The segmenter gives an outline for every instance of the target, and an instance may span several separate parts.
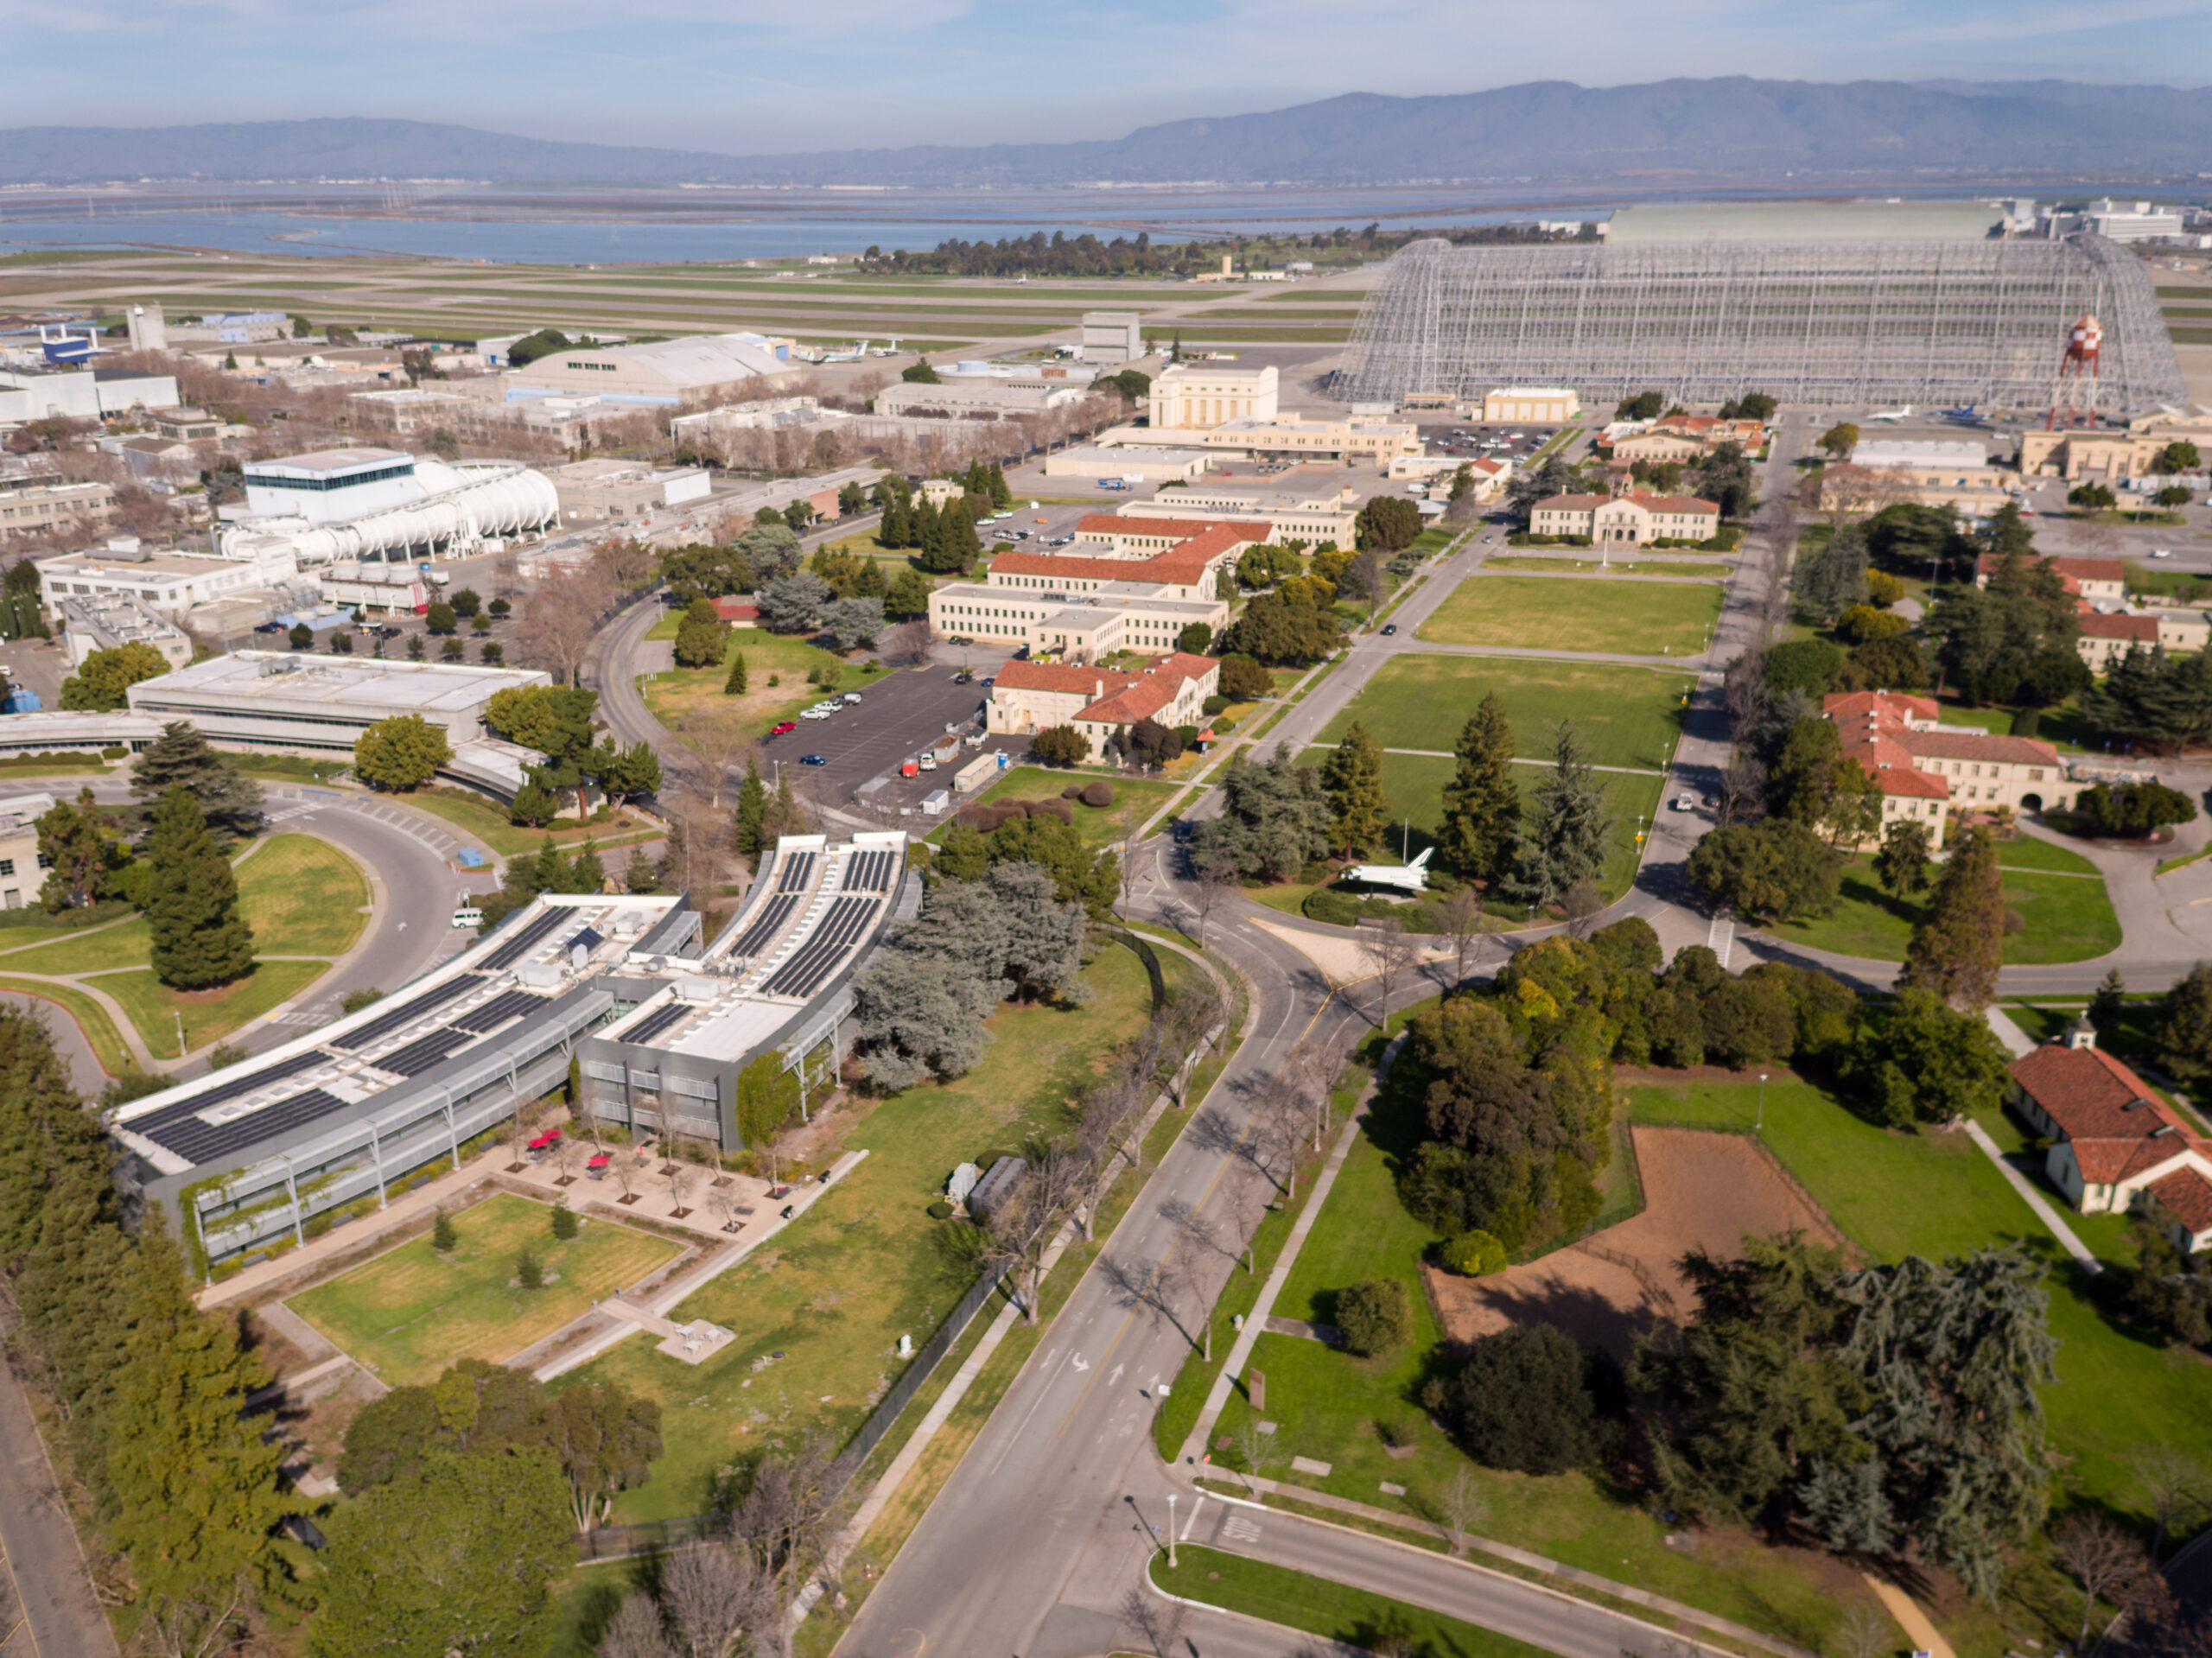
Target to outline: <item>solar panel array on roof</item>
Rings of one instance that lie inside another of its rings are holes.
[[[870,849],[852,855],[847,860],[842,889],[848,892],[881,892],[887,889],[898,855],[890,849]]]
[[[767,994],[804,998],[811,995],[829,976],[864,929],[880,903],[874,898],[845,897],[836,899],[810,938],[767,980],[762,989]]]
[[[509,991],[475,1008],[453,1016],[451,1028],[486,1035],[513,1018],[526,1014],[545,1005],[546,998],[524,991]]]
[[[377,1070],[404,1077],[410,1077],[429,1070],[461,1048],[477,1039],[476,1034],[447,1026],[432,1032],[391,1054],[379,1057],[371,1062]]]
[[[308,1051],[272,1065],[227,1080],[219,1085],[124,1126],[132,1132],[143,1134],[164,1144],[158,1131],[167,1125],[195,1117],[198,1113],[235,1098],[241,1097],[321,1064],[331,1063],[328,1056],[320,1051]]]
[[[346,1102],[321,1089],[314,1089],[278,1101],[227,1122],[208,1124],[192,1115],[168,1122],[148,1136],[196,1166],[241,1147],[255,1143],[311,1121]]]
[[[331,1046],[358,1051],[393,1033],[458,996],[480,988],[477,980],[458,975],[415,997],[347,1034],[332,1039]]]
[[[571,912],[560,908],[550,908],[520,925],[518,930],[495,936],[495,943],[490,953],[473,963],[478,969],[499,969],[512,965],[566,920],[573,918]]]
[[[619,1039],[626,1042],[642,1044],[650,1042],[682,1020],[690,1008],[683,1004],[672,1002],[657,1009],[635,1026],[625,1032]]]
[[[564,942],[563,948],[566,950],[572,950],[580,945],[588,951],[594,950],[604,942],[604,936],[593,929],[586,926]]]
[[[760,917],[733,945],[731,953],[742,956],[758,956],[775,937],[800,904],[802,895],[779,893],[771,899]]]
[[[786,862],[779,882],[778,890],[780,893],[803,891],[808,885],[818,854],[811,852],[794,854]]]

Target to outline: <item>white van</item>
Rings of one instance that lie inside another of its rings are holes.
[[[455,928],[469,927],[480,928],[483,925],[485,918],[482,909],[472,906],[457,909],[453,914],[451,925]]]

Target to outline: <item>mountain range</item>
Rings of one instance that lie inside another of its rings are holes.
[[[2212,150],[2212,90],[2044,81],[1995,84],[1781,81],[1736,77],[1592,89],[1551,80],[1460,94],[1408,97],[1354,93],[1273,111],[1190,118],[1141,128],[1121,139],[1078,143],[915,147],[755,156],[541,140],[435,123],[353,118],[141,128],[43,126],[0,130],[0,184],[449,180],[515,184],[1048,187],[1100,182],[1367,185],[1404,182],[1667,185],[1713,183],[1901,185],[1955,180],[2069,183],[2198,176]]]

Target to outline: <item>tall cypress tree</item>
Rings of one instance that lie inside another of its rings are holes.
[[[731,667],[723,689],[726,695],[743,695],[747,691],[749,683],[749,668],[744,651],[741,650],[733,654]]]
[[[2002,952],[2004,905],[1996,843],[1986,826],[1976,825],[1955,846],[1936,888],[1924,917],[1911,936],[1897,988],[1929,989],[1956,1008],[1983,1008],[1994,1000]]]
[[[1332,806],[1332,836],[1346,858],[1372,844],[1388,826],[1390,809],[1382,790],[1382,753],[1360,723],[1354,721],[1322,768],[1321,781]]]
[[[274,1532],[284,1517],[310,1506],[281,1490],[277,1475],[284,1448],[263,1440],[264,1426],[240,1414],[245,1394],[269,1380],[265,1366],[239,1349],[236,1327],[230,1318],[201,1313],[194,1304],[180,1253],[156,1210],[143,1230],[136,1255],[132,1354],[118,1377],[111,1418],[109,1474],[117,1508],[108,1534],[130,1558],[134,1576],[149,1598],[157,1604],[227,1593],[233,1583],[265,1581],[280,1564]]]
[[[571,866],[570,886],[579,893],[599,893],[605,886],[605,872],[594,839],[588,835],[581,845]]]
[[[734,849],[742,855],[752,855],[760,848],[762,827],[767,804],[767,792],[755,758],[748,753],[746,773],[739,791],[734,832]]]
[[[251,971],[253,962],[251,931],[238,912],[238,886],[231,866],[216,848],[198,804],[188,791],[179,786],[164,794],[156,807],[149,847],[149,897],[147,912],[151,934],[150,963],[162,983],[183,990],[227,984]]]
[[[259,784],[242,774],[233,759],[212,748],[204,734],[187,721],[165,723],[162,733],[133,762],[130,792],[142,802],[156,802],[175,787],[184,787],[193,794],[214,834],[224,836],[251,835],[260,824],[264,798]]]
[[[1510,771],[1516,738],[1495,693],[1487,695],[1464,728],[1455,749],[1458,759],[1454,778],[1445,787],[1440,849],[1443,863],[1456,873],[1474,879],[1495,882],[1508,867],[1520,822],[1520,797]]]
[[[1500,886],[1506,895],[1525,904],[1548,905],[1580,880],[1596,880],[1602,869],[1609,822],[1603,792],[1595,784],[1570,720],[1560,721],[1554,740],[1554,768],[1537,790],[1534,818],[1516,837],[1512,865]]]
[[[988,492],[996,505],[1002,510],[1011,506],[1013,500],[1012,492],[1001,464],[995,462],[989,467],[988,480]]]

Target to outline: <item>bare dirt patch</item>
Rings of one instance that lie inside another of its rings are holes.
[[[1681,1322],[1695,1300],[1676,1263],[1694,1248],[1723,1258],[1738,1255],[1743,1235],[1800,1229],[1831,1244],[1844,1242],[1827,1218],[1749,1136],[1696,1130],[1638,1127],[1631,1129],[1648,1205],[1642,1214],[1529,1264],[1480,1279],[1466,1279],[1425,1267],[1429,1291],[1449,1339],[1462,1343],[1512,1327],[1542,1322],[1555,1324],[1582,1343],[1601,1344],[1624,1359],[1637,1337],[1663,1322]]]

